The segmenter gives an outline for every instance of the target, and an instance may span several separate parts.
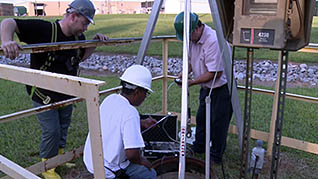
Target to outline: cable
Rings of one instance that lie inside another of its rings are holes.
[[[303,29],[303,16],[299,1],[300,0],[293,0],[296,1],[297,11],[298,9],[299,21],[300,27],[298,32],[296,36],[297,38],[299,36]]]
[[[151,129],[156,126],[161,122],[168,118],[170,115],[171,117],[171,113],[169,112],[167,116],[166,114],[166,116],[162,118],[154,124],[153,124],[149,127],[141,132],[141,134],[144,134],[145,133]],[[150,116],[149,116],[150,118],[152,117]]]
[[[235,46],[233,46],[232,51],[232,61],[231,76],[231,85],[230,96],[232,100],[233,85],[234,77],[234,66],[235,52]]]
[[[175,84],[178,84],[175,82],[171,82],[167,89],[167,93],[171,87],[172,86]]]
[[[298,14],[299,20],[299,27],[298,31],[295,35],[294,38],[299,38],[304,27],[303,20],[304,19],[302,11],[299,0],[290,0],[289,9],[291,12],[293,9],[293,2],[295,1]],[[289,13],[288,23],[289,29],[288,29],[290,34],[289,38],[292,38],[293,36],[291,28],[291,25],[290,24],[294,22],[291,22],[291,16]]]
[[[256,167],[257,161],[258,163],[259,156],[256,156],[256,158],[254,166],[252,175],[252,179],[254,179],[254,178]]]
[[[211,99],[211,96],[214,84],[216,80],[216,75],[217,77],[218,72],[216,71],[213,79],[209,93],[208,97],[209,96]],[[223,161],[221,161],[222,168],[223,178],[225,179],[225,173],[223,163]],[[223,56],[224,50],[223,48],[221,52],[221,57]],[[221,62],[221,59],[217,65],[218,68]],[[226,45],[223,45],[228,47],[227,44],[228,46],[227,41],[226,43],[225,41]],[[231,90],[230,95],[232,95],[232,92]],[[231,85],[233,83],[232,81]],[[212,125],[212,120],[211,123]],[[233,75],[233,72],[232,73]],[[232,90],[232,87],[231,89]]]
[[[209,93],[209,97],[211,95],[215,81],[216,81],[216,77],[218,73],[218,71],[216,71],[213,79]],[[223,48],[221,52],[221,58],[223,56],[224,50]],[[218,68],[222,60],[221,59],[217,65],[217,69]]]
[[[221,165],[223,177],[225,179],[225,172],[224,168],[223,161],[221,161]]]
[[[166,135],[169,139],[177,144],[180,144],[180,142],[172,137],[170,135],[166,129],[165,126],[167,122],[167,118],[168,120],[167,116],[161,119],[156,123],[143,131],[142,133],[148,132],[147,131],[151,128],[152,128],[157,125],[162,121],[163,121],[162,125],[162,129]],[[169,92],[170,88],[175,84],[177,84],[177,82],[175,81],[173,82],[171,82],[168,87],[167,92]],[[194,155],[194,151],[189,147],[186,148],[189,149],[190,155]],[[169,116],[172,114],[168,115]]]
[[[167,136],[168,138],[174,142],[178,143],[179,145],[180,142],[172,138],[166,130],[165,127],[165,123],[166,125],[167,120],[165,120],[162,125],[162,128],[164,132]]]

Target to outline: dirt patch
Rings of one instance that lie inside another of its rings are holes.
[[[305,178],[312,178],[312,176],[317,175],[314,170],[312,172],[306,163],[307,162],[302,159],[296,158],[294,158],[285,153],[281,152],[280,155],[278,170],[278,174],[277,178],[287,178],[292,176],[296,177]],[[263,168],[261,172],[261,178],[270,178],[271,168],[272,163],[270,160],[266,160],[264,164]]]
[[[83,171],[78,170],[74,169],[70,170],[64,177],[63,175],[63,179],[93,179],[94,177],[93,175],[89,173],[86,169],[83,169]]]

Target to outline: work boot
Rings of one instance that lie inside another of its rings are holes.
[[[44,178],[45,179],[61,179],[61,177],[55,172],[55,168],[51,168],[53,169],[47,170],[47,171],[42,173],[42,175]],[[48,159],[42,158],[42,161],[46,161]]]
[[[77,166],[73,163],[68,162],[62,165],[66,166],[67,168],[71,168]],[[65,152],[64,148],[59,148],[58,153],[60,155],[64,154]]]

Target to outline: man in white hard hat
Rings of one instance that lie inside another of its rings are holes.
[[[149,127],[156,122],[154,119],[141,120],[138,112],[135,107],[141,105],[146,97],[148,92],[152,92],[151,88],[152,76],[149,70],[143,66],[139,65],[134,65],[126,69],[126,70],[120,78],[121,80],[122,89],[120,94],[113,94],[104,99],[100,107],[100,119],[102,135],[104,165],[106,178],[121,178],[123,173],[124,173],[132,179],[152,179],[156,178],[156,172],[151,167],[151,163],[145,158],[141,154],[140,148],[144,148],[144,142],[141,133],[141,127],[145,128]],[[85,144],[83,160],[89,172],[94,174],[93,165],[90,134],[88,134]]]
[[[63,19],[52,22],[39,19],[20,19],[6,18],[1,23],[1,47],[6,57],[14,60],[19,54],[21,47],[13,38],[15,32],[20,41],[29,44],[44,43],[66,41],[85,40],[84,33],[93,21],[95,10],[93,3],[88,0],[74,0],[69,6]],[[50,110],[37,115],[42,131],[40,147],[40,157],[44,161],[57,155],[64,153],[66,142],[68,128],[70,124],[73,106],[69,105],[67,106]],[[91,55],[95,48],[64,50],[60,51],[31,54],[31,61],[30,68],[75,76],[78,72],[79,63]],[[27,86],[27,91],[31,97],[34,107],[36,107],[72,98],[71,96],[35,87]],[[53,168],[43,173],[44,178],[59,179],[60,177]],[[108,39],[105,35],[97,33],[93,38],[104,41]]]

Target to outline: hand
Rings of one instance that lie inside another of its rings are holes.
[[[152,164],[145,158],[141,156],[140,160],[140,164],[146,167],[146,169],[147,167],[150,172],[151,170]]]
[[[194,84],[194,80],[188,80],[188,87],[192,86]]]
[[[181,79],[182,79],[182,72],[178,74],[178,78]]]
[[[96,33],[92,39],[95,40],[99,40],[103,42],[106,42],[109,38],[106,36],[100,33],[97,33],[97,35]],[[97,47],[89,47],[91,48],[86,48],[85,53],[82,59],[83,60],[87,59],[94,51],[96,48]]]
[[[110,39],[106,36],[100,33],[98,33],[94,35],[93,40],[95,40],[106,41]]]
[[[18,45],[16,41],[8,41],[6,42],[2,42],[1,49],[2,47],[3,52],[5,57],[12,59],[12,60],[19,56],[19,50],[22,50],[22,47],[19,45]]]
[[[143,120],[141,120],[141,127],[145,129],[149,128],[151,126],[157,122],[156,120],[151,117],[148,118]]]
[[[178,78],[177,79],[176,77],[175,82],[179,87],[182,87],[182,79]]]

